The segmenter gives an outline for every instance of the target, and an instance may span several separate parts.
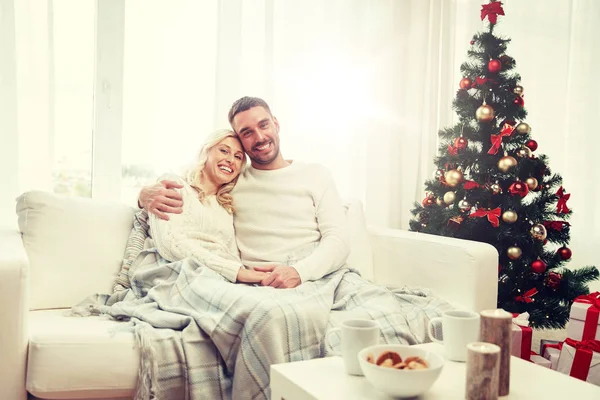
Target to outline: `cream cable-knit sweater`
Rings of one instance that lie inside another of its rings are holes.
[[[243,267],[236,244],[232,215],[227,212],[217,201],[214,195],[206,197],[204,203],[200,202],[197,192],[179,176],[172,174],[163,175],[159,180],[167,179],[172,180],[184,185],[184,189],[176,189],[183,197],[183,212],[179,214],[169,214],[170,219],[166,221],[156,217],[153,213],[149,213],[150,232],[160,255],[170,261],[176,261],[189,257],[193,257],[208,267],[219,273],[232,282],[236,281],[239,269]]]
[[[257,170],[250,166],[242,173],[232,193],[236,210],[234,220],[237,241],[243,264],[249,267],[264,265],[280,264],[296,268],[303,282],[319,279],[325,275],[338,269],[345,264],[349,251],[344,229],[345,217],[343,206],[330,172],[324,166],[294,161],[290,166],[275,170]]]

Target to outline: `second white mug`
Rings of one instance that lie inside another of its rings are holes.
[[[380,329],[378,323],[372,320],[362,319],[350,319],[342,322],[340,328],[335,328],[331,330],[326,334],[325,339],[326,344],[332,351],[333,347],[329,341],[330,335],[335,332],[341,332],[341,352],[332,352],[343,357],[344,362],[347,373],[351,375],[363,375],[357,356],[360,350],[366,347],[379,343]]]
[[[429,322],[428,327],[428,334],[431,340],[439,343],[443,343],[446,356],[449,360],[456,361],[465,362],[467,357],[467,344],[473,342],[479,341],[480,331],[480,318],[479,314],[469,311],[452,310],[444,312],[441,317],[432,318]]]

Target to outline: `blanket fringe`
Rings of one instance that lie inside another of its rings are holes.
[[[140,349],[140,363],[139,367],[136,394],[133,400],[155,400],[159,392],[158,387],[158,366],[156,360],[155,352],[149,338],[150,334],[145,324],[136,323],[134,331],[137,342]]]

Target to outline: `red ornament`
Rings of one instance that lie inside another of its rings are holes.
[[[519,96],[517,96],[514,100],[513,102],[514,104],[520,106],[518,107],[523,107],[524,105],[524,101],[523,97]]]
[[[422,202],[423,207],[428,207],[432,206],[435,202],[434,197],[431,197],[427,196]]]
[[[568,248],[564,246],[557,250],[557,254],[561,257],[562,260],[566,260],[570,259],[572,255],[572,251]]]
[[[471,79],[467,78],[464,78],[460,81],[459,86],[462,89],[468,90],[467,89],[471,88],[472,83]]]
[[[517,181],[512,183],[509,187],[509,192],[513,195],[519,195],[520,197],[524,197],[528,194],[529,190],[527,185],[521,181]]]
[[[546,286],[554,290],[558,289],[560,285],[562,279],[562,275],[558,273],[554,272],[549,272],[547,277],[546,280]]]
[[[500,72],[502,68],[502,63],[499,61],[501,60],[493,59],[489,61],[488,66],[488,71],[491,73],[496,73]]]
[[[531,268],[532,272],[540,274],[545,272],[546,270],[546,263],[539,259],[534,261],[531,264]]]
[[[473,40],[471,40],[470,43],[472,45],[476,42]]]
[[[459,150],[464,150],[468,145],[468,140],[465,138],[461,136],[457,138],[456,138],[454,142],[454,147]]]
[[[529,140],[526,144],[526,145],[531,151],[535,151],[538,147],[538,143],[534,140]]]

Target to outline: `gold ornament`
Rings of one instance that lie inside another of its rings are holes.
[[[520,258],[522,254],[522,250],[518,247],[516,246],[512,246],[507,249],[507,253],[508,257],[512,260],[516,260]]]
[[[538,183],[537,179],[533,177],[530,177],[526,179],[526,183],[528,187],[530,190],[534,190],[538,188]]]
[[[531,128],[529,124],[522,122],[518,124],[515,129],[517,133],[522,134],[528,134],[531,132]]]
[[[448,204],[448,205],[453,203],[455,200],[455,192],[451,191],[449,191],[444,194],[443,199],[444,203]]]
[[[497,182],[491,185],[490,186],[490,190],[491,190],[493,194],[501,194],[502,192],[501,186],[500,186]]]
[[[450,170],[445,173],[445,178],[446,182],[450,187],[454,187],[458,185],[463,179],[463,174],[461,171],[457,170]]]
[[[467,212],[470,211],[471,207],[472,207],[470,203],[465,199],[461,200],[460,200],[458,204],[458,208],[463,212]]]
[[[518,85],[514,87],[513,92],[514,93],[518,95],[518,96],[522,96],[524,92],[524,88],[522,86]]]
[[[535,239],[541,241],[545,240],[547,236],[547,232],[545,227],[541,224],[536,224],[531,227],[530,231],[530,235]]]
[[[503,172],[508,172],[511,168],[516,166],[517,165],[517,161],[514,157],[506,155],[500,159],[497,164],[499,169]]]
[[[436,204],[439,206],[443,206],[444,204],[442,199],[440,198],[436,198]]]
[[[531,156],[532,154],[531,150],[527,147],[521,147],[516,151],[516,155],[521,158],[523,158]]]
[[[494,110],[492,107],[488,105],[484,102],[482,106],[479,107],[476,111],[476,119],[481,122],[489,122],[493,120],[494,116]]]
[[[515,211],[511,210],[506,210],[502,215],[502,220],[507,223],[510,224],[511,224],[515,223],[518,219],[518,215]]]

